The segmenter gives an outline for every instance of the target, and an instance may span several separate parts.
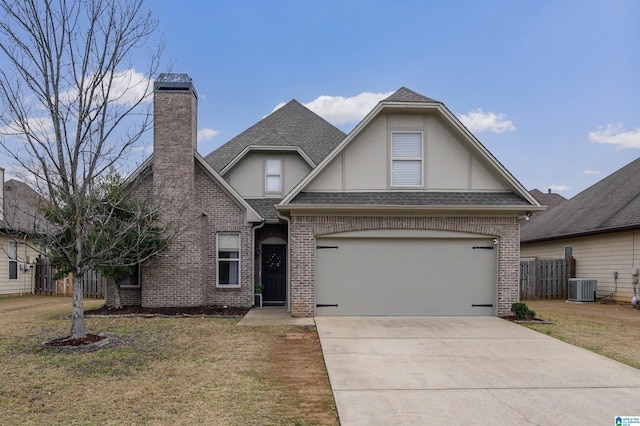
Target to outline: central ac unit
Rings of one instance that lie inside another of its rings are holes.
[[[579,301],[584,302],[595,301],[595,295],[597,287],[597,280],[593,279],[575,278],[570,278],[568,285],[568,299],[571,301]]]

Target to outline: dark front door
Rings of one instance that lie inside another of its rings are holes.
[[[262,245],[262,271],[263,297],[263,302],[286,302],[286,245]]]

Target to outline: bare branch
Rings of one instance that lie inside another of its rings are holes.
[[[48,244],[75,276],[79,277],[85,270],[129,261],[125,255],[110,256],[118,246],[114,243],[97,245],[95,237],[107,242],[107,224],[116,218],[116,211],[105,205],[100,187],[151,127],[152,77],[157,73],[161,46],[151,53],[145,65],[135,62],[140,49],[146,47],[158,24],[146,8],[144,0],[0,0],[0,9],[5,13],[0,25],[0,51],[9,65],[0,71],[0,149],[32,177],[34,186],[46,201],[46,217],[53,226],[46,235]],[[81,301],[82,289],[74,282],[72,338],[84,333]],[[159,206],[148,203],[135,205],[136,211],[128,212],[128,217],[141,221],[155,217]],[[123,222],[120,230],[131,235],[158,230],[151,225],[147,228]],[[133,247],[144,240],[130,240]],[[134,67],[144,66],[143,72]]]

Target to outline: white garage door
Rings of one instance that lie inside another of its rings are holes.
[[[377,231],[361,231],[318,238],[316,242],[316,295],[317,315],[495,315],[497,248],[492,238],[482,237],[471,237],[467,234],[435,232],[432,237],[409,237],[409,233]]]

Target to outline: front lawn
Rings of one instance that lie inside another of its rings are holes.
[[[68,335],[71,322],[59,318],[70,313],[71,298],[29,297],[0,299],[0,424],[165,425],[188,425],[339,424],[316,332],[312,327],[236,327],[237,318],[86,318],[87,330],[92,333],[107,333],[117,337],[117,342],[106,348],[94,351],[68,351],[42,347],[47,340]],[[85,309],[98,307],[103,301],[85,300]]]
[[[535,311],[538,317],[549,321],[553,324],[545,324],[527,323],[526,326],[530,328],[575,345],[589,350],[634,367],[640,369],[640,311],[633,308],[629,305],[586,303],[569,303],[563,300],[553,300],[551,301],[525,301],[531,310]]]

